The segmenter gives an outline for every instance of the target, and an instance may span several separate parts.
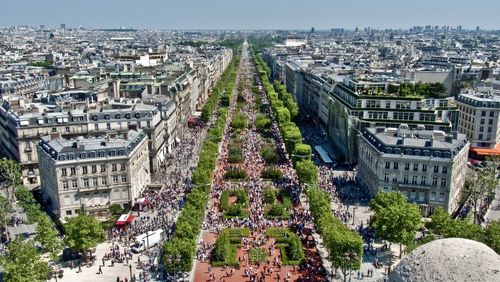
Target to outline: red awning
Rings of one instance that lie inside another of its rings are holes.
[[[116,225],[124,225],[124,224],[132,222],[135,218],[135,216],[130,214],[122,214],[119,218],[116,223]]]

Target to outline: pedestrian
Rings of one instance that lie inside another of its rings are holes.
[[[99,266],[99,270],[98,274],[102,274],[103,272],[102,273],[102,268],[103,267]]]
[[[81,273],[82,272],[81,268],[81,264],[79,262],[78,269],[77,273]]]

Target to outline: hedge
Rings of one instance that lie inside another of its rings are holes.
[[[215,122],[209,130],[208,135],[204,141],[197,166],[192,175],[192,182],[194,187],[186,197],[186,203],[177,220],[174,235],[174,240],[168,241],[163,245],[163,253],[165,266],[169,272],[174,268],[189,271],[192,266],[192,260],[196,252],[197,245],[196,238],[200,232],[202,222],[208,201],[209,191],[217,160],[219,144],[222,140],[228,112],[227,106],[221,105],[217,113],[217,118]],[[215,111],[218,102],[222,93],[230,98],[232,94],[237,73],[237,68],[240,62],[240,53],[241,47],[233,47],[233,58],[214,88],[211,95],[203,107],[201,119],[206,122]],[[181,261],[178,265],[174,265],[167,259],[167,255],[172,255],[174,254],[181,257]]]
[[[250,233],[248,228],[227,228],[222,230],[220,234],[215,243],[215,246],[212,252],[211,261],[212,266],[238,266],[237,254],[237,250],[241,243],[241,238],[248,237]]]
[[[294,233],[288,229],[284,228],[270,228],[266,230],[266,236],[274,238],[281,253],[281,257],[283,265],[299,265],[305,260],[305,256],[301,241],[299,237]]]

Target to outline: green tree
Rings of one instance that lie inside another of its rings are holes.
[[[421,215],[418,206],[415,204],[408,204],[401,192],[389,192],[391,193],[378,192],[376,196],[370,204],[371,208],[376,212],[371,223],[377,233],[377,235],[390,241],[400,244],[400,258],[402,254],[402,244],[410,244],[415,238],[416,232],[421,220]],[[400,201],[402,196],[405,200],[404,202]]]
[[[54,225],[47,216],[44,216],[39,219],[37,223],[35,240],[41,245],[45,252],[50,252],[53,258],[55,258],[62,247],[61,242],[58,237],[58,232]]]
[[[19,236],[8,245],[8,254],[0,258],[1,265],[3,266],[4,281],[17,282],[46,281],[50,270],[48,263],[41,258],[32,244],[28,241],[24,241]]]
[[[7,224],[10,218],[12,210],[12,206],[8,199],[0,195],[0,222],[1,226],[5,231],[7,228]]]
[[[188,239],[182,239],[176,238],[164,244],[163,249],[163,256],[166,270],[171,273],[179,271],[186,272],[190,271],[192,267],[192,261],[194,256],[194,252],[196,244],[194,240]]]
[[[486,162],[487,164],[485,168],[481,171],[477,171],[469,170],[468,175],[466,179],[466,192],[469,195],[470,199],[473,203],[474,223],[478,223],[477,216],[479,207],[484,199],[493,193],[498,185],[497,172],[497,168],[500,163],[498,159],[488,158]]]
[[[317,172],[317,168],[311,160],[305,160],[301,161],[296,162],[296,172],[300,183],[304,183],[313,184],[317,182],[318,173]]]
[[[98,243],[99,243],[105,240],[105,234],[100,223],[95,218],[88,215],[84,213],[79,213],[76,217],[70,218],[65,225],[66,236],[65,241],[72,251],[77,252],[81,252],[86,256],[86,252],[96,247]]]
[[[15,189],[23,184],[19,165],[16,161],[4,158],[0,159],[0,178],[1,188],[6,191],[8,201],[12,204],[16,200],[14,199],[15,193]]]
[[[499,254],[500,254],[500,221],[495,221],[497,222],[493,222],[486,227],[485,230],[484,237],[484,241],[485,243]]]

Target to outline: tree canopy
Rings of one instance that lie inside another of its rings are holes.
[[[46,281],[50,270],[48,263],[42,259],[37,251],[30,241],[25,241],[20,237],[18,237],[8,244],[8,254],[5,256],[1,256],[0,260],[3,267],[4,281],[16,282]]]
[[[66,236],[65,240],[70,249],[76,252],[83,252],[83,253],[96,247],[98,243],[99,243],[105,240],[105,234],[100,223],[94,218],[84,213],[79,213],[76,217],[70,218],[65,225]]]
[[[417,205],[408,203],[404,195],[400,192],[392,192],[388,193],[382,192],[378,192],[374,199],[371,199],[370,206],[375,212],[371,222],[372,227],[376,230],[377,235],[392,242],[399,243],[401,251],[401,244],[410,244],[415,238],[416,232],[421,220],[421,215]]]

